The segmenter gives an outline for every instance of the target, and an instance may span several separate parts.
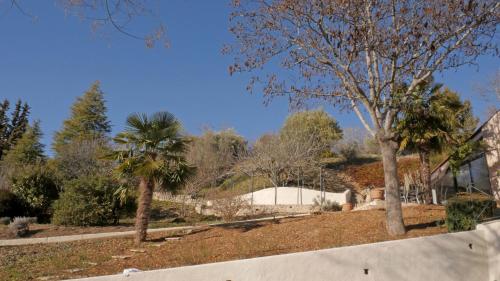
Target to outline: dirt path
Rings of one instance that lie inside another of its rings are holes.
[[[67,242],[85,240],[93,239],[110,238],[134,235],[135,231],[131,227],[125,228],[119,228],[121,231],[107,232],[104,231],[111,229],[117,229],[114,227],[93,227],[89,228],[73,228],[75,229],[84,232],[80,234],[68,235],[60,235],[62,232],[58,232],[59,235],[40,237],[35,237],[16,239],[6,239],[0,240],[0,247],[5,246],[12,246],[36,244]],[[191,230],[215,226],[235,225],[256,222],[278,219],[300,217],[308,215],[309,214],[300,214],[298,215],[268,217],[228,223],[201,224],[195,225],[171,227],[164,228],[148,229],[148,233],[167,232],[186,230]],[[94,231],[96,232],[89,232]]]

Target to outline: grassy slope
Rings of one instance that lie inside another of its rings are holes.
[[[250,192],[252,184],[252,180],[250,176],[241,174],[236,174],[223,182],[220,186],[213,188],[205,188],[199,193],[207,198],[216,198],[225,197],[231,195],[231,196],[243,194]],[[253,181],[253,190],[255,191],[272,186],[271,182],[265,178],[258,176],[254,176]]]

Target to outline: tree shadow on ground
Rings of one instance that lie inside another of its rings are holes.
[[[408,231],[418,229],[423,229],[431,227],[441,226],[444,224],[444,220],[435,220],[437,221],[426,222],[428,223],[410,224],[406,225],[406,230]]]
[[[44,229],[37,229],[33,230],[31,229],[21,238],[28,238],[36,234],[44,231]]]
[[[238,222],[234,223],[229,223],[216,226],[224,229],[237,230],[241,232],[245,232],[262,227],[269,223],[259,222]]]
[[[168,238],[182,238],[187,236],[204,232],[208,231],[212,228],[208,227],[204,228],[194,229],[178,231],[176,232],[166,233],[157,238],[151,238],[147,240],[147,242],[156,243],[161,242],[165,242],[167,237]]]

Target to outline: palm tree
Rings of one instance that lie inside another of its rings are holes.
[[[430,199],[431,174],[430,157],[432,152],[441,152],[445,151],[449,152],[455,147],[461,145],[463,141],[469,137],[476,124],[476,120],[472,115],[471,105],[468,101],[462,102],[458,94],[453,92],[448,89],[441,90],[442,85],[430,82],[426,82],[419,85],[416,89],[410,103],[406,104],[400,118],[397,123],[397,128],[400,138],[400,150],[406,150],[415,151],[419,154],[420,162],[420,174],[425,194],[424,198],[428,203]]]
[[[167,112],[157,112],[150,116],[143,114],[132,114],[127,118],[125,130],[117,135],[114,139],[118,146],[114,156],[118,163],[116,170],[121,177],[132,177],[139,180],[139,198],[135,226],[136,230],[135,243],[139,244],[147,238],[147,229],[149,221],[154,188],[165,188],[172,190],[182,184],[190,174],[191,170],[184,158],[187,143],[187,139],[180,134],[181,124],[173,115]]]

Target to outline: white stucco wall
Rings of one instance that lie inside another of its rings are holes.
[[[266,280],[279,281],[307,280],[312,281],[338,280],[359,281],[407,280],[416,281],[489,281],[500,280],[500,221],[480,225],[477,230],[473,231],[401,240],[299,253],[201,265],[134,273],[129,276],[117,275],[80,279],[88,281],[162,281],[166,280],[185,281],[200,281],[204,280],[225,281],[262,281]]]
[[[293,187],[277,187],[277,204],[282,205],[293,205],[295,204],[310,205],[314,204],[314,198],[320,199],[321,192],[317,190]],[[253,197],[253,204],[258,205],[275,205],[275,187],[255,191],[252,198],[252,193],[248,193],[241,196],[250,202]],[[342,193],[323,192],[325,199],[334,202],[336,202],[341,205],[349,201],[351,194],[350,190],[347,190]]]
[[[489,274],[489,281],[500,281],[500,221],[491,221],[493,222],[484,223],[477,226],[477,231],[481,233],[487,245],[486,253],[488,262]]]

